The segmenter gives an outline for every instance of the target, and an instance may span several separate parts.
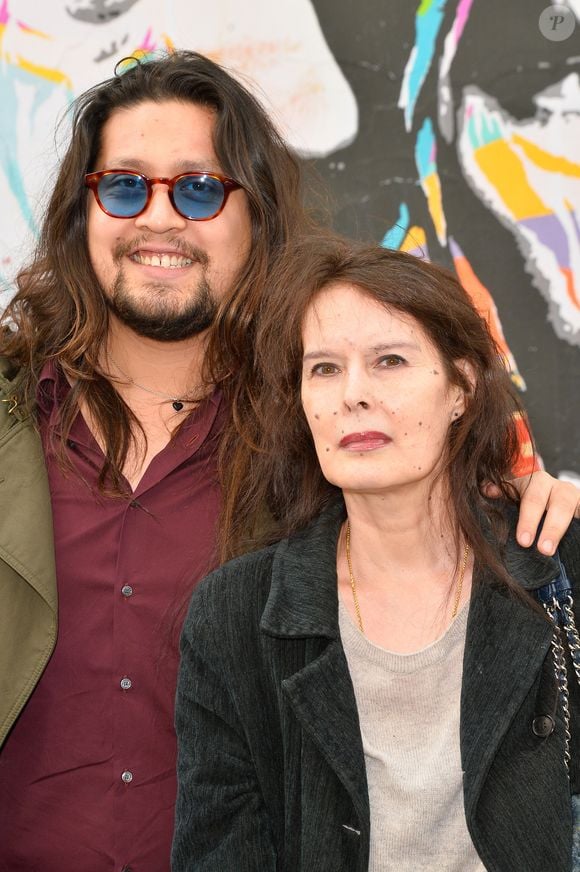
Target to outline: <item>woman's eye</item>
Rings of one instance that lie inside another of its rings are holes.
[[[394,368],[399,366],[406,361],[400,356],[395,354],[390,354],[384,356],[380,358],[378,362],[380,366],[387,368]]]
[[[315,375],[319,375],[326,376],[331,375],[337,372],[338,368],[335,364],[327,363],[323,362],[316,365],[312,367],[311,374]]]

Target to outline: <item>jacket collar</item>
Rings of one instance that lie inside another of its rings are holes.
[[[261,620],[261,630],[277,637],[316,637],[339,638],[336,560],[336,549],[341,526],[347,516],[342,499],[337,499],[304,530],[281,542],[276,547],[272,570],[271,590]],[[513,533],[517,519],[518,507],[500,504],[511,530],[502,555],[508,572],[527,590],[531,591],[551,581],[559,573],[556,559],[539,554],[534,545],[528,549],[521,548],[515,540]],[[497,587],[497,580],[487,572],[485,584]],[[478,584],[474,591],[474,597],[478,596]],[[517,613],[521,607],[515,603]]]
[[[341,526],[346,517],[344,503],[341,499],[334,502],[303,531],[279,543],[276,548],[273,562],[271,589],[261,620],[262,632],[279,637],[326,637],[332,639],[338,638],[338,598],[336,564],[336,549]]]
[[[0,400],[3,405],[6,414],[0,415],[0,430],[9,429],[16,422],[21,422],[30,417],[30,412],[22,406],[19,400],[21,393],[24,370],[17,367],[7,358],[0,356]]]

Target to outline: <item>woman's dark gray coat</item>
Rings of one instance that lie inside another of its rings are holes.
[[[369,845],[369,811],[364,758],[353,689],[338,629],[336,543],[344,509],[335,505],[299,536],[230,563],[211,575],[195,592],[184,630],[176,718],[180,746],[178,770],[180,780],[173,859],[173,872],[367,872]],[[564,764],[563,724],[559,713],[551,736],[539,737],[532,730],[533,719],[552,712],[555,701],[550,652],[551,628],[543,617],[499,591],[493,577],[480,573],[473,591],[468,622],[462,687],[460,740],[464,774],[464,802],[468,828],[481,859],[489,872],[571,872],[572,836],[570,790]],[[557,574],[556,562],[511,544],[505,558],[510,572],[529,590],[544,584]],[[559,550],[578,593],[580,574],[580,523],[575,523]],[[578,696],[573,697],[573,793],[579,793]]]

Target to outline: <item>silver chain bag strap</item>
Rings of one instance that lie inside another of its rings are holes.
[[[568,775],[571,758],[571,742],[568,675],[565,648],[568,649],[576,681],[580,687],[580,639],[576,625],[573,608],[572,586],[558,552],[556,558],[559,568],[559,575],[550,583],[538,589],[536,595],[554,624],[554,634],[552,638],[552,650],[556,683],[564,721],[565,739],[564,758]],[[580,795],[573,795],[571,799],[573,826],[572,872],[580,872]]]

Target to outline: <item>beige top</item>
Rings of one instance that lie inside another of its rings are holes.
[[[410,654],[397,654],[375,645],[359,632],[344,606],[339,603],[339,627],[357,701],[369,790],[371,830],[369,872],[485,872],[467,830],[464,811],[459,736],[461,680],[468,610],[465,606],[443,636],[423,650]]]

